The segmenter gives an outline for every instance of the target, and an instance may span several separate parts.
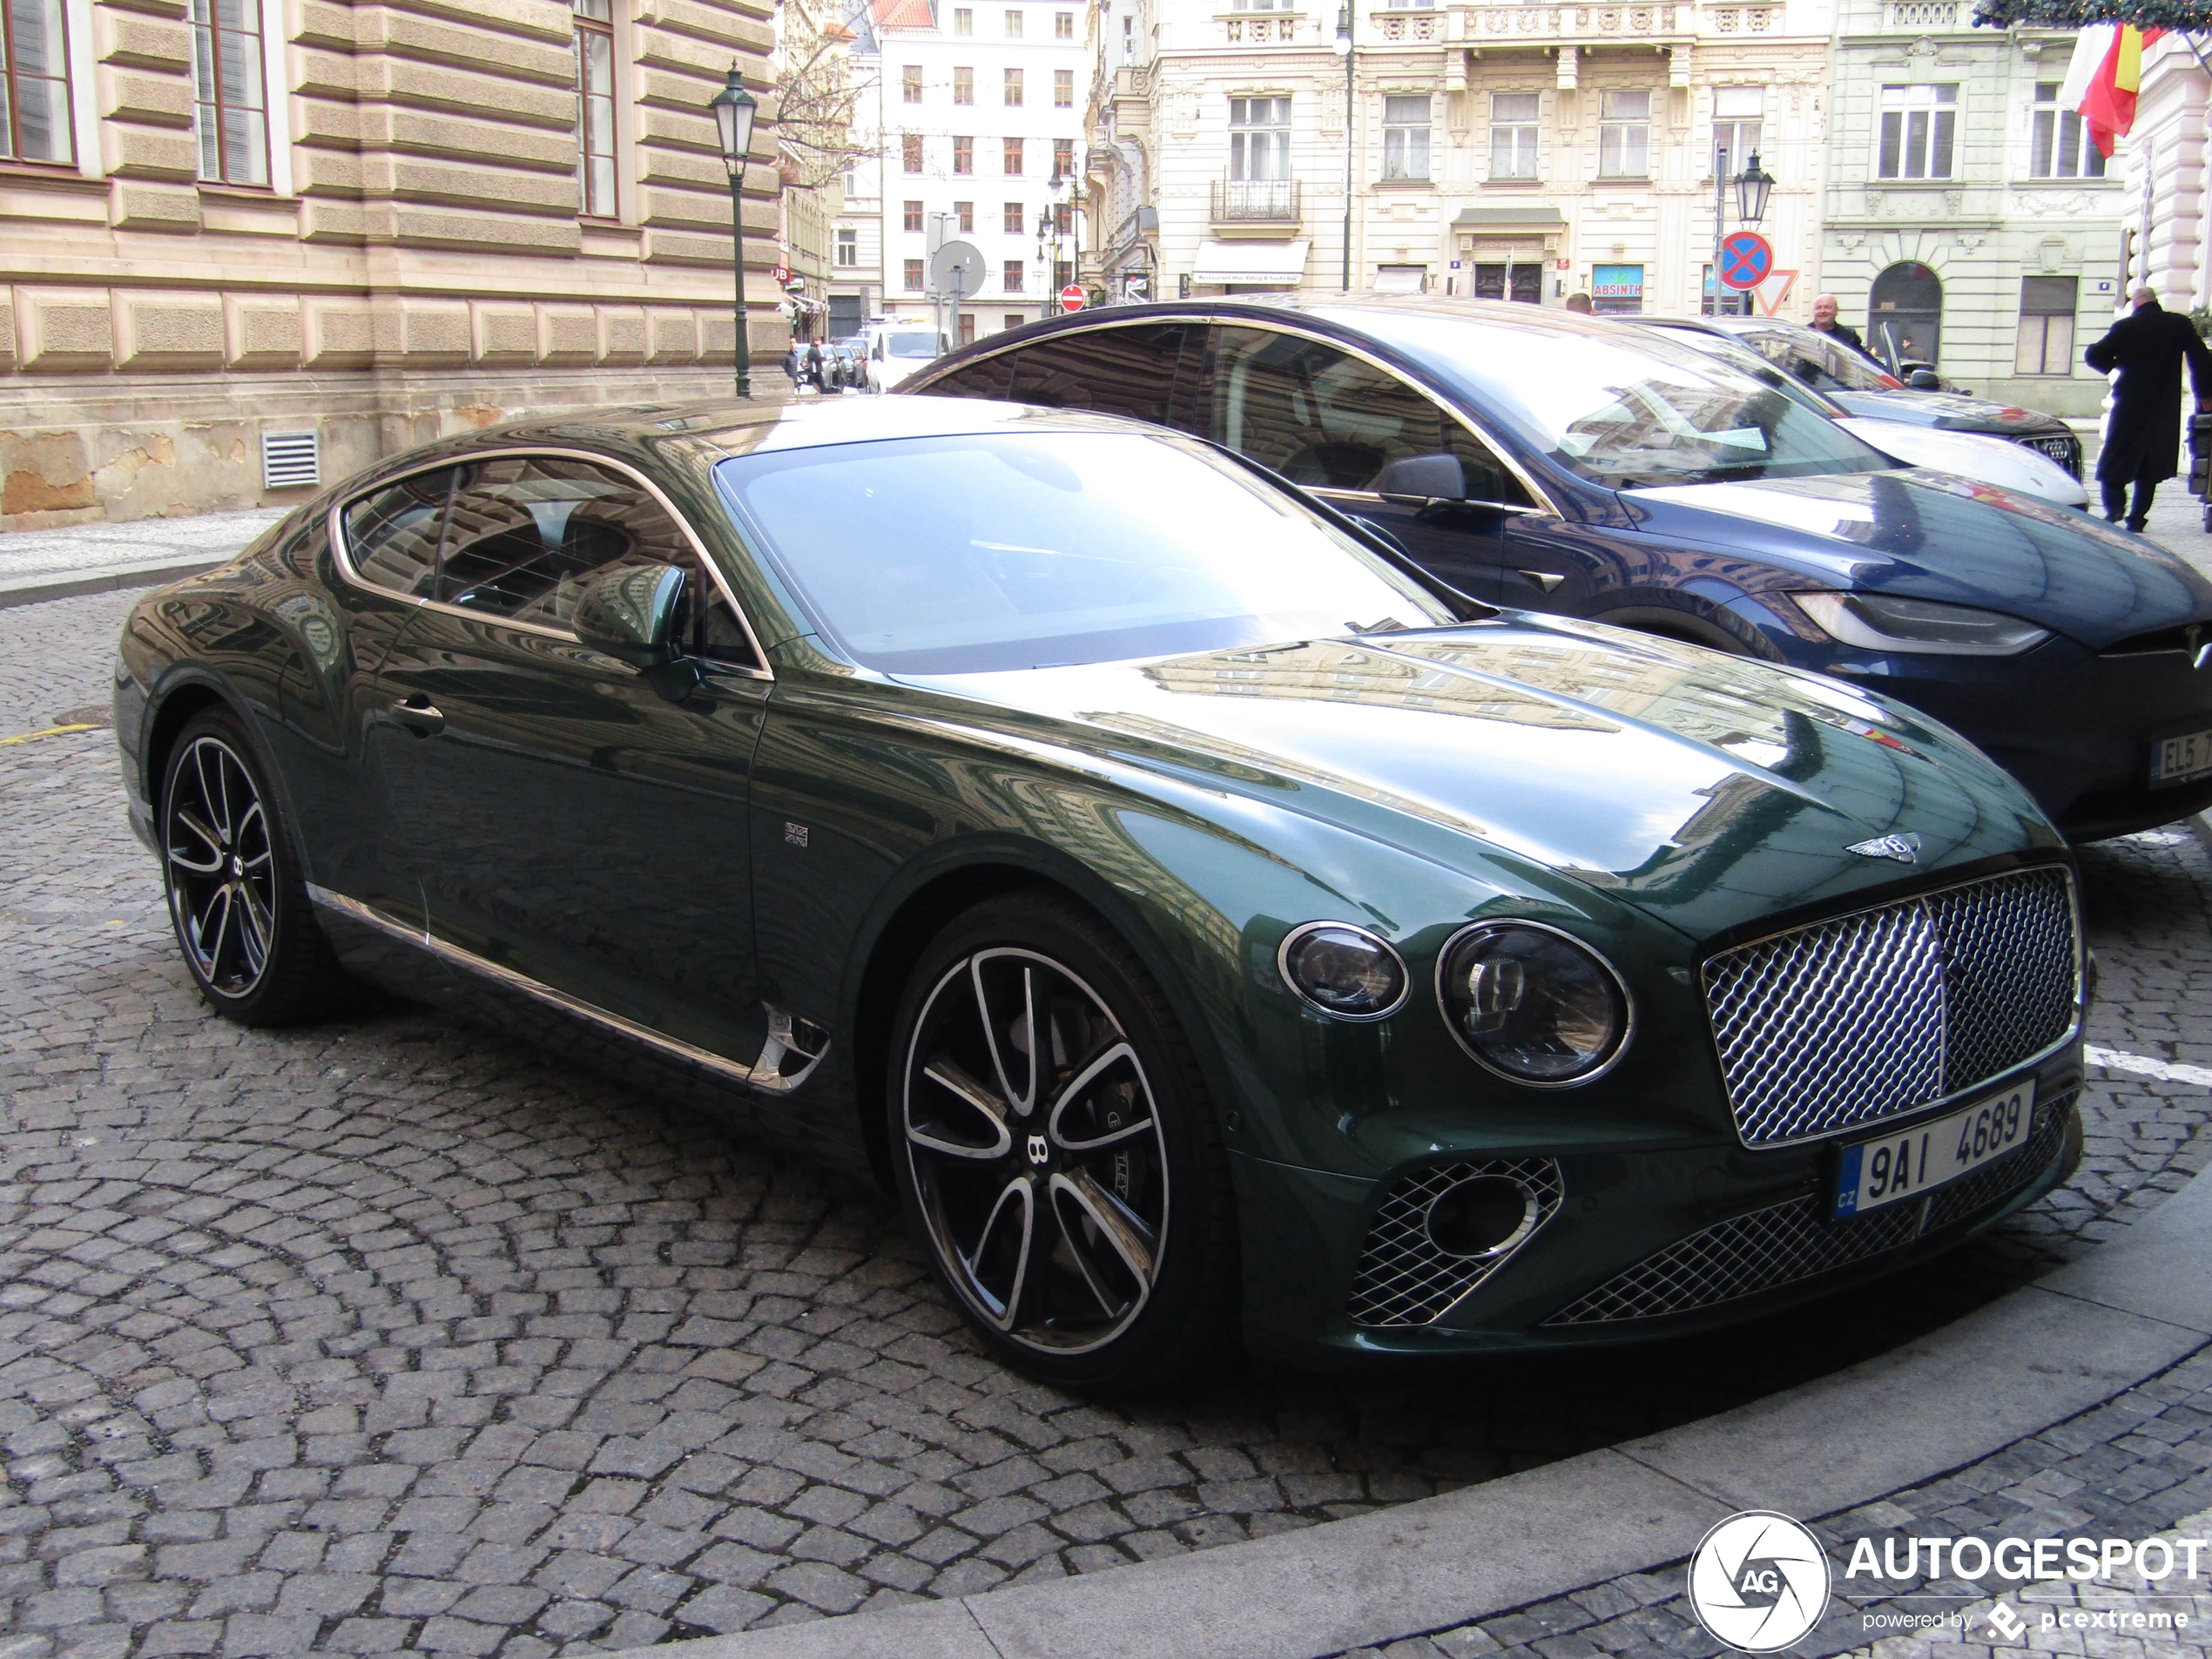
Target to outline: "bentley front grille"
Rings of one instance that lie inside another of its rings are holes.
[[[2029,1184],[2057,1156],[2075,1095],[2071,1091],[2039,1108],[2036,1123],[2024,1146],[1919,1200],[1903,1200],[1858,1217],[1831,1221],[1826,1194],[1807,1195],[1730,1218],[1692,1234],[1651,1255],[1546,1319],[1546,1325],[1573,1325],[1650,1318],[1696,1311],[1787,1285],[1904,1246],[1923,1236],[1990,1209]]]
[[[1348,1307],[1352,1324],[1370,1328],[1428,1325],[1505,1262],[1557,1211],[1563,1190],[1558,1163],[1548,1158],[1456,1162],[1414,1170],[1395,1179],[1377,1210],[1356,1267]],[[1502,1248],[1475,1254],[1453,1253],[1439,1244],[1429,1222],[1433,1207],[1453,1189],[1477,1181],[1513,1182],[1526,1192],[1532,1211],[1523,1227]]]
[[[1918,1109],[1986,1081],[2051,1048],[2072,1030],[2076,1013],[2078,954],[2072,877],[2062,867],[2047,867],[1973,881],[1803,927],[1716,954],[1703,965],[1707,1003],[1731,1111],[1743,1144],[1755,1149],[1827,1136]]]

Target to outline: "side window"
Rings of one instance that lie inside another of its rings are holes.
[[[1484,444],[1420,390],[1388,371],[1325,343],[1268,329],[1221,327],[1214,331],[1200,396],[1177,397],[1177,421],[1307,487],[1352,490],[1375,489],[1386,468],[1412,457],[1451,455],[1460,461],[1467,499],[1526,505],[1527,494]],[[1203,425],[1184,417],[1204,401],[1207,419]]]
[[[999,400],[1006,397],[1013,365],[1008,354],[1001,354],[982,359],[940,377],[922,389],[927,395]],[[880,339],[876,354],[880,361]]]
[[[428,599],[434,594],[442,529],[457,469],[449,468],[411,475],[352,502],[345,512],[346,550],[353,570],[363,582],[403,597]]]
[[[620,474],[565,456],[501,457],[464,467],[453,500],[436,596],[444,604],[516,622],[566,629],[583,588],[602,573],[643,563],[667,563],[685,569],[692,603],[685,632],[693,652],[750,666],[759,665],[742,625],[700,563],[689,539],[652,496]]]
[[[1013,401],[1053,408],[1090,410],[1162,424],[1168,422],[1186,327],[1171,324],[1101,327],[1050,340],[1014,353],[1015,366],[1008,397]]]

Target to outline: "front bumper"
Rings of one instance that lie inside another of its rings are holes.
[[[1871,1126],[1818,1144],[1752,1153],[1734,1143],[1591,1154],[1563,1147],[1444,1150],[1372,1183],[1240,1157],[1234,1161],[1245,1236],[1268,1239],[1268,1251],[1248,1252],[1245,1282],[1247,1339],[1255,1349],[1302,1364],[1328,1366],[1376,1355],[1433,1356],[1554,1349],[1653,1339],[1734,1324],[1838,1291],[1936,1255],[2045,1194],[2069,1176],[2080,1154],[2081,1052],[2078,1040],[2048,1059],[1989,1082],[1989,1092],[2034,1077],[2037,1117],[2026,1145],[1925,1197],[1839,1222],[1826,1216],[1837,1143],[1869,1134]],[[1558,1202],[1528,1240],[1433,1317],[1418,1323],[1377,1323],[1370,1268],[1400,1195],[1441,1165],[1551,1163],[1560,1184]],[[1895,1129],[1946,1114],[1955,1102],[1897,1122]]]
[[[2196,670],[2185,651],[2101,654],[2064,638],[2054,638],[2017,658],[1982,658],[1878,654],[1840,649],[1810,666],[1892,697],[1955,728],[2021,783],[2071,841],[2080,842],[2127,834],[2189,816],[2212,805],[2212,778],[2154,788],[2149,782],[2149,758],[2155,739],[2212,725],[2212,670]]]

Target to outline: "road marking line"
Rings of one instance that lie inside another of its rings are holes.
[[[2094,1046],[2087,1046],[2085,1055],[2087,1064],[2103,1069],[2138,1073],[2160,1080],[2212,1088],[2212,1068],[2178,1064]]]
[[[102,729],[91,722],[55,726],[0,739],[0,745],[20,744],[50,737]]]

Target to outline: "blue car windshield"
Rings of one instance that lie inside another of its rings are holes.
[[[1145,433],[1047,431],[890,440],[759,453],[721,461],[714,471],[725,502],[833,650],[885,673],[952,674],[1134,659],[1345,635],[1349,631],[1450,625],[1456,620],[1440,601],[1294,496],[1194,442]]]
[[[1593,332],[1585,327],[1494,324],[1475,319],[1412,313],[1345,313],[1348,320],[1465,387],[1477,415],[1499,421],[1571,473],[1610,488],[1805,476],[1892,469],[1896,463],[1772,385],[1719,357],[1634,326]]]

